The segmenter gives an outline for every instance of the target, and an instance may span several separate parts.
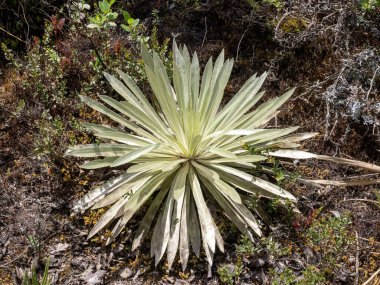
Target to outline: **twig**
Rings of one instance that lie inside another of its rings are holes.
[[[6,30],[0,26],[0,30],[15,38],[20,41],[26,44],[28,44],[27,42],[18,37],[19,36],[14,35]]]
[[[104,62],[91,36],[88,36],[89,33],[86,25],[82,20],[78,21],[85,31],[85,33],[82,33],[77,25],[74,22],[74,27],[78,33],[80,35],[85,38],[86,38],[90,41],[92,50],[96,53],[95,54],[103,68],[107,71],[107,67]],[[69,15],[71,12],[69,8],[69,10]],[[70,2],[69,0],[68,3]]]
[[[379,66],[375,71],[370,83],[370,87],[367,93],[366,99],[368,102],[368,99],[372,89],[374,80],[377,72],[380,68]]]
[[[30,30],[29,24],[26,17],[24,6],[23,6],[21,2],[20,5],[22,9],[24,19],[27,26],[27,30],[26,39],[29,40],[29,36]]]
[[[9,239],[4,245],[4,246],[1,253],[0,254],[0,261],[6,254],[10,243]]]
[[[309,93],[315,89],[319,87],[328,81],[332,79],[330,78],[333,76],[328,76],[330,77],[326,77],[328,78],[322,81],[318,81],[314,84],[312,86],[308,87],[306,91],[305,91],[299,95],[291,99],[290,100],[290,101],[294,101],[298,99],[302,99],[301,97]]]
[[[22,253],[13,259],[8,262],[7,262],[4,264],[0,264],[0,268],[7,268],[7,266],[15,261],[25,254],[29,249],[30,248],[30,244]],[[62,232],[62,229],[51,234],[46,238],[42,241],[40,246],[41,246],[52,237]]]
[[[205,32],[202,43],[201,47],[203,48],[206,38],[208,29],[207,28],[207,17],[205,17]]]
[[[92,50],[94,50],[96,56],[101,64],[106,71],[107,69],[107,67],[104,62],[91,36],[86,35],[88,34],[88,30],[86,26],[83,22],[79,22],[83,25],[82,26],[87,34],[82,33],[77,26],[77,25],[74,24],[74,26],[76,30],[79,34],[85,38],[86,38],[90,41]]]
[[[359,238],[359,239],[369,242],[373,242],[379,244],[380,244],[380,242],[375,240],[370,240],[366,238],[360,237]]]
[[[380,267],[367,281],[362,284],[362,285],[366,285],[370,284],[370,283],[380,272]]]
[[[326,141],[330,139],[331,133],[331,131],[329,135],[330,117],[330,103],[326,97],[326,114],[325,127],[325,131],[324,140]],[[346,68],[346,66],[343,66],[339,74],[333,84],[333,92],[335,93],[337,86],[338,83],[342,75]]]
[[[239,53],[240,45],[242,41],[242,40],[246,33],[248,29],[246,29],[242,35],[240,39],[238,44],[236,53],[236,57],[235,61],[238,61],[238,57]]]
[[[359,277],[359,256],[360,250],[359,241],[359,237],[357,231],[355,231],[356,241],[356,254],[355,271],[356,275],[355,276],[355,285],[359,284],[358,283]]]
[[[280,26],[284,20],[285,20],[287,16],[291,15],[294,12],[288,12],[284,13],[277,23],[276,27],[275,28],[275,34],[274,32],[275,38],[277,38],[278,31],[280,27]]]
[[[349,201],[353,201],[366,202],[374,203],[378,205],[380,205],[380,202],[374,200],[366,199],[343,199],[345,200],[341,200],[341,202]]]
[[[10,115],[14,117],[15,115],[10,111],[4,107],[2,106],[0,106],[0,110],[2,110],[9,114]]]
[[[8,262],[4,264],[0,264],[0,268],[1,267],[6,269],[8,267],[6,266],[12,263],[21,257],[29,250],[29,245],[22,253],[13,259]]]

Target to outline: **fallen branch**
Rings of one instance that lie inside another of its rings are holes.
[[[380,272],[380,267],[367,281],[362,284],[362,285],[366,285],[370,284],[370,283]]]

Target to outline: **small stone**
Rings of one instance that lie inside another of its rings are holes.
[[[253,264],[254,267],[259,268],[263,267],[266,263],[263,259],[259,258],[258,258],[254,260],[252,264]]]
[[[125,268],[120,271],[120,275],[122,278],[127,279],[133,276],[133,271],[129,268],[127,268],[129,267]]]
[[[184,280],[178,279],[177,279],[174,284],[175,285],[182,285],[187,284],[189,283]]]

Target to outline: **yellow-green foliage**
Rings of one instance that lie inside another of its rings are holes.
[[[224,284],[232,285],[234,284],[238,284],[239,278],[243,271],[243,266],[241,258],[238,258],[236,263],[233,265],[229,266],[225,264],[222,265],[217,268],[217,271],[219,276],[219,280]]]
[[[341,216],[337,217],[323,217],[320,219],[314,221],[306,232],[306,242],[317,252],[321,252],[323,259],[326,263],[334,264],[336,261],[338,255],[345,251],[348,246],[352,243],[354,239],[352,233],[348,229],[351,222],[350,218],[346,213]]]
[[[362,0],[361,3],[361,8],[366,11],[380,9],[380,0]]]
[[[314,266],[309,266],[304,270],[299,278],[291,269],[287,268],[280,272],[273,270],[270,271],[270,275],[272,276],[271,284],[274,285],[311,285],[311,284],[315,285],[319,285],[326,284],[326,280],[323,273],[319,269]]]
[[[288,33],[298,33],[306,29],[307,28],[307,24],[305,20],[300,18],[294,17],[290,17],[286,19],[281,23],[280,28],[283,32]]]
[[[261,6],[259,5],[265,4],[273,6],[278,10],[282,9],[284,7],[285,3],[281,0],[264,0],[260,1],[254,0],[247,0],[247,1],[251,7],[255,10],[256,10]]]

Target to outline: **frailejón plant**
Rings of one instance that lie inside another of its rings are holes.
[[[125,173],[92,190],[75,205],[74,210],[80,213],[89,208],[94,209],[111,206],[88,234],[91,238],[111,222],[115,222],[109,242],[116,238],[131,218],[148,199],[153,199],[135,234],[132,249],[136,249],[146,237],[151,226],[153,230],[151,241],[151,254],[157,264],[166,252],[170,269],[178,250],[180,260],[185,270],[191,247],[198,257],[202,246],[211,265],[216,247],[223,251],[223,241],[207,204],[215,202],[240,231],[252,239],[254,235],[261,236],[261,231],[256,218],[246,206],[254,199],[260,198],[297,200],[293,195],[276,185],[252,174],[263,168],[259,164],[267,160],[267,156],[332,159],[293,149],[299,147],[298,142],[313,136],[317,133],[305,133],[291,134],[298,128],[266,129],[267,123],[278,114],[278,108],[293,94],[293,89],[281,96],[269,101],[249,112],[265,93],[259,91],[267,74],[253,75],[230,101],[221,107],[222,98],[233,66],[233,60],[224,60],[224,52],[220,54],[214,64],[210,58],[201,76],[196,52],[191,58],[186,47],[178,48],[174,42],[173,87],[163,64],[156,53],[151,54],[142,46],[142,52],[146,74],[158,105],[155,109],[129,75],[117,70],[124,83],[107,73],[106,78],[123,99],[119,101],[107,96],[98,96],[108,107],[88,97],[81,97],[82,101],[121,125],[118,129],[100,125],[87,123],[83,125],[104,142],[99,144],[79,145],[71,148],[66,153],[72,156],[96,159],[81,165],[85,169],[130,165]],[[242,147],[248,145],[260,154],[253,154]],[[262,209],[258,207],[254,209],[258,217],[262,216]]]

